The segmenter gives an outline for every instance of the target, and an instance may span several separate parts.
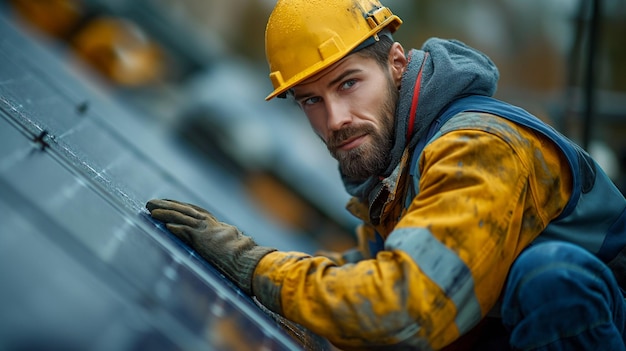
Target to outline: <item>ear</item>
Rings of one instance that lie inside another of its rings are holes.
[[[388,56],[390,71],[391,69],[391,75],[395,82],[397,87],[400,87],[401,79],[406,67],[408,63],[403,47],[399,42],[393,43],[389,53],[389,58]]]

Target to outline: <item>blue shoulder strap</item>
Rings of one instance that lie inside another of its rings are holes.
[[[474,95],[458,99],[452,102],[430,126],[426,136],[419,140],[413,152],[410,168],[410,173],[413,178],[417,171],[417,163],[423,150],[428,142],[434,137],[437,132],[449,119],[462,112],[476,112],[493,114],[537,131],[554,141],[565,154],[572,170],[573,178],[573,191],[570,200],[559,218],[565,217],[573,210],[582,191],[589,191],[593,185],[596,173],[594,164],[586,152],[550,126],[523,109],[490,97]]]

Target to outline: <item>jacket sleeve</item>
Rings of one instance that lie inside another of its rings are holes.
[[[374,258],[338,267],[327,259],[294,252],[273,252],[264,257],[255,270],[253,289],[259,300],[271,309],[323,336],[342,349],[368,350],[393,345],[416,349],[439,349],[449,344],[473,327],[494,306],[502,288],[509,268],[515,258],[563,208],[568,196],[566,188],[558,179],[564,163],[556,149],[542,143],[530,134],[498,136],[478,129],[449,132],[426,147],[420,161],[420,192],[413,200],[406,213],[386,239],[385,249]],[[537,147],[544,147],[543,153],[537,153]]]

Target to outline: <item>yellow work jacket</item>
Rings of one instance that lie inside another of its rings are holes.
[[[255,271],[252,288],[260,302],[274,311],[324,337],[343,350],[406,349],[442,349],[473,328],[496,304],[512,262],[566,206],[571,193],[572,178],[567,159],[550,139],[535,131],[490,114],[465,111],[465,117],[476,119],[475,126],[448,131],[427,145],[419,157],[419,179],[409,175],[410,150],[405,151],[400,163],[392,175],[382,181],[383,186],[373,206],[352,198],[347,208],[365,223],[356,230],[363,259],[355,263],[336,262],[328,258],[296,252],[273,252],[262,258]],[[367,244],[378,239],[384,242],[384,250],[372,254]],[[419,188],[415,197],[409,191],[414,180]],[[374,206],[377,212],[375,221],[371,220]]]

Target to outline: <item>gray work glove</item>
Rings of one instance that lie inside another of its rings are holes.
[[[164,222],[166,227],[175,235],[194,249],[205,259],[213,265],[245,292],[250,295],[252,294],[252,281],[254,270],[262,257],[277,249],[266,247],[258,246],[253,239],[243,234],[234,226],[218,221],[211,213],[197,206],[172,200],[153,199],[147,202],[146,207],[154,219]]]

